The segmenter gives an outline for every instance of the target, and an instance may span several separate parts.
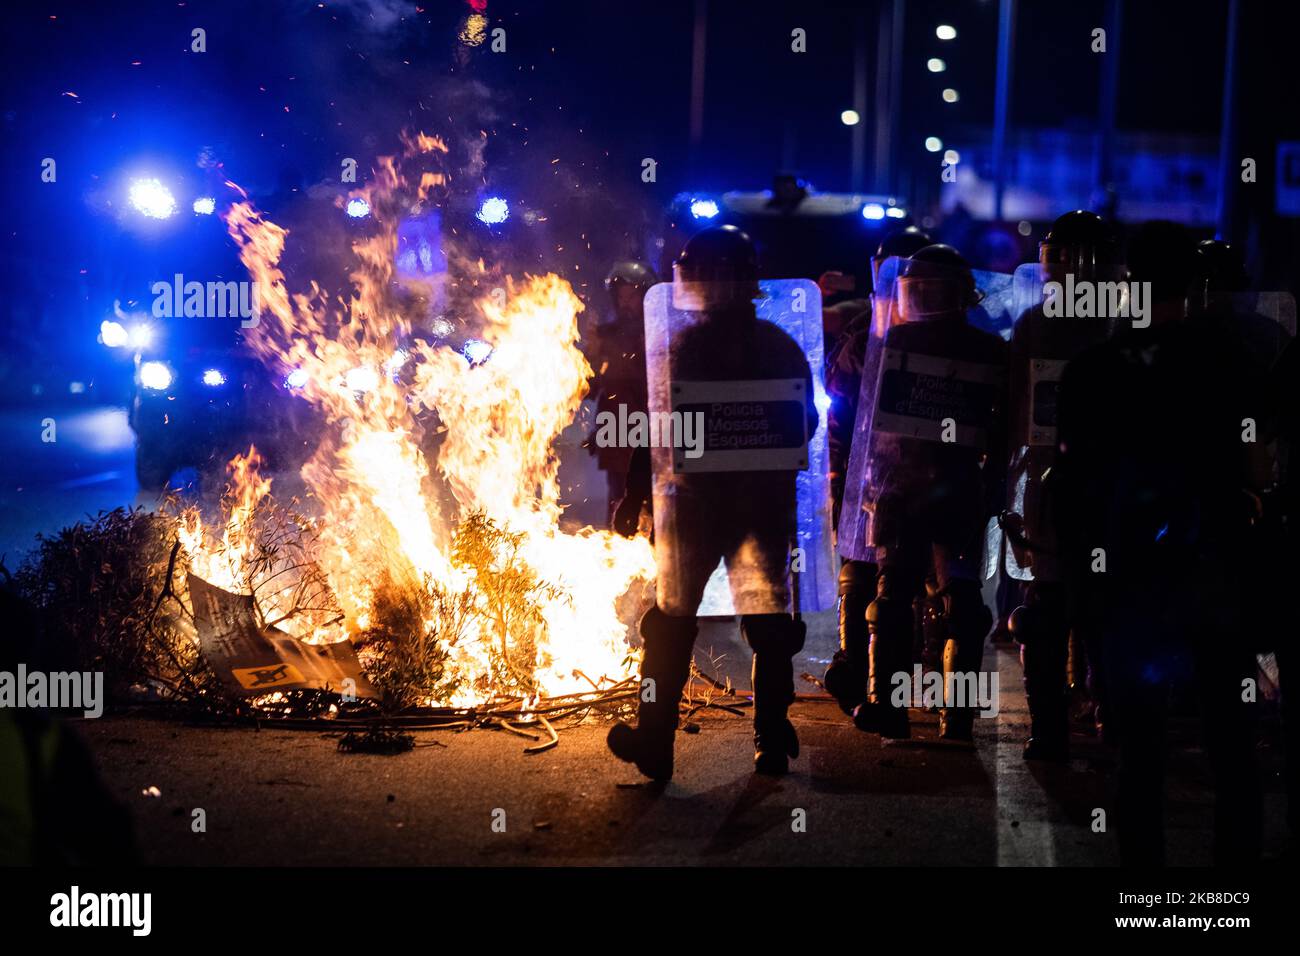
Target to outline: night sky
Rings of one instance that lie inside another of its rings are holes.
[[[784,164],[824,191],[848,189],[850,132],[838,116],[851,103],[854,23],[864,22],[873,72],[877,16],[872,3],[710,2],[704,143],[693,157],[687,139],[693,3],[413,2],[394,0],[219,2],[37,3],[7,14],[9,80],[3,91],[6,182],[10,183],[6,237],[15,256],[82,268],[95,247],[84,235],[104,222],[95,198],[125,166],[146,162],[192,177],[200,154],[222,163],[222,173],[256,194],[272,192],[287,175],[308,184],[337,176],[339,158],[354,155],[364,171],[375,156],[392,151],[401,128],[488,133],[487,166],[504,190],[534,185],[544,166],[568,190],[603,190],[659,209],[680,189],[762,189]],[[1176,3],[1126,3],[1121,42],[1119,128],[1218,136],[1226,0],[1188,0]],[[921,146],[923,129],[959,143],[962,128],[989,126],[993,108],[997,6],[993,0],[909,0],[904,78],[906,91],[899,159],[904,168],[932,162]],[[1103,1],[1019,3],[1012,126],[1090,129],[1095,120],[1100,58],[1088,49],[1088,32],[1103,21]],[[1269,166],[1276,139],[1300,135],[1300,111],[1286,108],[1295,12],[1244,4],[1241,145]],[[456,36],[471,8],[484,8],[490,26],[508,30],[505,55],[463,46]],[[60,189],[44,188],[38,178],[40,160],[48,155],[59,159]],[[790,29],[808,30],[808,54],[790,54]],[[189,31],[197,25],[207,30],[207,53],[191,53]],[[658,183],[640,183],[642,158],[659,161]],[[954,24],[959,36],[947,44],[934,38],[937,23]],[[1269,172],[1262,169],[1258,202],[1271,204]],[[947,85],[960,90],[960,102],[946,106],[937,95]],[[929,55],[947,60],[945,74],[925,72]]]

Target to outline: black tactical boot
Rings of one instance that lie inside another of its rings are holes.
[[[890,699],[894,688],[893,676],[900,673],[907,675],[910,696],[912,645],[914,617],[912,604],[882,595],[869,605],[866,615],[870,634],[867,700],[854,711],[854,723],[860,730],[879,734],[882,738],[905,739],[911,735],[907,706],[895,707]]]
[[[876,568],[874,564],[846,559],[842,564],[839,576],[839,631],[840,649],[835,653],[823,679],[825,688],[837,701],[846,714],[852,714],[854,709],[866,699],[869,633],[865,615],[867,606],[874,596],[876,587]]]
[[[656,781],[665,782],[672,777],[674,739],[679,717],[678,709],[683,690],[689,677],[693,646],[698,628],[697,619],[667,616],[656,606],[649,609],[639,624],[644,643],[637,727],[620,723],[611,728],[607,736],[607,746],[617,758],[635,764],[644,775]]]
[[[752,685],[754,697],[754,723],[755,771],[761,774],[779,776],[788,772],[788,760],[798,757],[799,747],[796,732],[787,716],[788,708],[795,698],[792,658],[803,648],[807,624],[783,614],[744,615],[741,620],[742,631],[753,652]]]
[[[950,637],[944,649],[943,666],[945,695],[951,694],[960,684],[964,690],[976,690],[984,643],[993,623],[993,615],[983,604],[977,583],[972,581],[957,581],[950,585],[944,597]],[[980,708],[976,702],[966,700],[958,707],[955,701],[945,699],[945,705],[940,714],[940,736],[946,740],[973,741],[973,725]]]
[[[1026,597],[1026,604],[1016,609],[1011,616],[1011,634],[1020,644],[1026,696],[1031,718],[1030,736],[1024,747],[1024,759],[1062,762],[1068,759],[1069,745],[1068,698],[1066,669],[1069,643],[1068,623],[1065,616],[1064,604],[1049,585],[1031,585]]]

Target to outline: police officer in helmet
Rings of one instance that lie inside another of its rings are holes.
[[[894,693],[902,680],[910,689],[915,601],[925,593],[928,577],[941,604],[945,698],[940,724],[943,738],[970,741],[979,702],[971,700],[992,616],[981,600],[979,570],[984,524],[1000,503],[1005,456],[1002,418],[1005,407],[1006,345],[999,337],[970,325],[967,313],[980,299],[970,267],[953,247],[932,244],[899,263],[892,296],[899,322],[887,331],[863,471],[850,479],[863,482],[863,507],[869,516],[869,544],[873,546],[878,568],[877,595],[866,610],[869,633],[867,700],[853,712],[858,728],[895,739],[910,736],[907,707]]]
[[[604,284],[612,305],[609,319],[597,325],[590,357],[594,373],[591,383],[591,393],[597,404],[597,415],[608,411],[617,417],[619,405],[625,406],[628,414],[647,411],[643,305],[646,292],[657,280],[653,271],[642,262],[621,259],[612,265]],[[638,449],[599,446],[593,438],[588,445],[599,467],[606,475],[608,510],[611,522],[617,506],[630,493],[629,507],[644,502],[648,489],[628,488],[628,481]]]
[[[1018,319],[1010,344],[1011,459],[1007,509],[1000,520],[1020,564],[1032,573],[1023,604],[1015,609],[1009,621],[1012,636],[1020,645],[1031,732],[1023,752],[1026,759],[1059,761],[1068,758],[1068,670],[1071,632],[1079,649],[1090,647],[1096,657],[1095,627],[1090,626],[1086,601],[1067,607],[1067,591],[1050,514],[1056,442],[1055,396],[1065,364],[1084,350],[1107,339],[1115,317],[1049,317],[1041,303],[1042,285],[1033,297],[1038,300]],[[1044,282],[1064,282],[1068,274],[1078,283],[1123,279],[1118,234],[1106,219],[1088,210],[1075,210],[1058,217],[1039,246],[1039,275]],[[1099,691],[1099,674],[1094,675],[1094,691]]]
[[[828,413],[828,437],[832,499],[832,518],[838,525],[861,393],[874,394],[874,380],[879,368],[881,346],[889,324],[888,294],[878,296],[880,307],[874,310],[872,300],[852,300],[833,307],[853,312],[832,355],[828,358],[826,390],[831,401]],[[864,543],[841,541],[839,551],[843,557],[838,581],[839,603],[839,647],[824,675],[824,685],[848,715],[866,699],[868,633],[865,613],[876,592],[877,569],[872,548]],[[932,238],[917,226],[909,226],[884,237],[871,261],[873,289],[878,285],[881,264],[892,257],[906,257],[934,243]]]
[[[788,771],[788,760],[798,755],[798,739],[786,712],[794,697],[792,657],[803,647],[806,625],[791,612],[790,553],[797,529],[797,470],[672,472],[655,475],[657,600],[639,624],[644,643],[641,696],[636,727],[618,724],[607,735],[611,752],[659,782],[671,778],[679,702],[689,674],[700,603],[713,570],[723,561],[743,634],[753,653],[755,770],[774,776]],[[680,314],[693,317],[672,335],[667,358],[671,382],[721,382],[804,379],[807,437],[817,428],[810,367],[801,346],[775,323],[758,318],[754,301],[760,295],[756,249],[747,235],[732,225],[703,230],[690,239],[674,265],[673,304]],[[616,518],[616,526],[627,526],[626,516]]]

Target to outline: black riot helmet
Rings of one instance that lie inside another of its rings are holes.
[[[1098,267],[1118,265],[1121,261],[1119,238],[1112,224],[1101,215],[1082,209],[1066,213],[1056,219],[1039,246],[1039,261],[1041,265],[1072,274],[1079,278],[1091,278],[1097,274]]]
[[[617,285],[624,284],[644,292],[657,282],[657,277],[650,267],[639,261],[627,260],[615,261],[612,266],[604,281],[605,290],[612,294]]]
[[[873,291],[879,280],[879,271],[882,264],[890,257],[906,258],[935,243],[933,238],[925,231],[914,225],[910,225],[905,228],[893,231],[884,237],[871,261]]]
[[[1226,241],[1217,239],[1207,239],[1198,243],[1195,249],[1193,262],[1194,280],[1202,291],[1208,294],[1245,291],[1250,282],[1244,260],[1234,245]]]
[[[1223,240],[1209,239],[1200,241],[1195,247],[1192,259],[1192,276],[1188,293],[1189,312],[1200,313],[1209,310],[1217,298],[1246,290],[1249,284],[1249,276],[1244,261],[1235,246]]]
[[[691,311],[700,311],[749,303],[759,296],[757,250],[749,235],[733,225],[706,228],[689,238],[673,265],[673,297],[676,308]]]
[[[944,244],[931,244],[919,250],[900,264],[899,274],[896,280],[899,316],[903,322],[914,322],[955,315],[964,317],[969,309],[981,301],[969,263],[955,248]]]

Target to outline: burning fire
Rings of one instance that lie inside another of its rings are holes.
[[[411,323],[393,301],[397,231],[403,212],[445,183],[445,174],[422,170],[412,191],[393,158],[380,161],[375,183],[357,194],[373,209],[378,232],[352,245],[360,266],[350,275],[355,292],[347,301],[331,299],[313,283],[307,292],[290,291],[282,267],[287,231],[243,201],[234,205],[225,219],[258,292],[260,324],[246,331],[246,341],[270,367],[304,370],[302,394],[324,414],[326,434],[301,473],[319,509],[315,558],[343,613],[343,628],[301,635],[309,639],[341,640],[366,628],[376,583],[392,578],[462,592],[475,572],[455,559],[454,531],[470,515],[483,515],[496,527],[519,537],[518,557],[549,588],[536,593],[545,626],[537,628],[534,683],[543,696],[592,689],[591,681],[624,679],[630,673],[627,628],[616,609],[622,596],[654,575],[652,551],[645,537],[629,540],[601,530],[562,531],[556,438],[575,418],[592,371],[578,346],[577,316],[583,306],[566,282],[553,274],[527,278],[475,303],[478,336],[492,348],[490,361],[475,364],[447,345],[411,337]],[[225,588],[244,589],[255,513],[271,489],[255,452],[233,460],[223,526],[206,528],[193,509],[185,514],[180,535],[194,573]],[[498,690],[484,685],[494,635],[485,628],[449,646],[449,665],[466,689],[438,704],[468,705]],[[421,134],[407,140],[407,159],[434,160],[448,149],[441,140]],[[414,375],[391,375],[393,357],[400,346],[416,359]]]

